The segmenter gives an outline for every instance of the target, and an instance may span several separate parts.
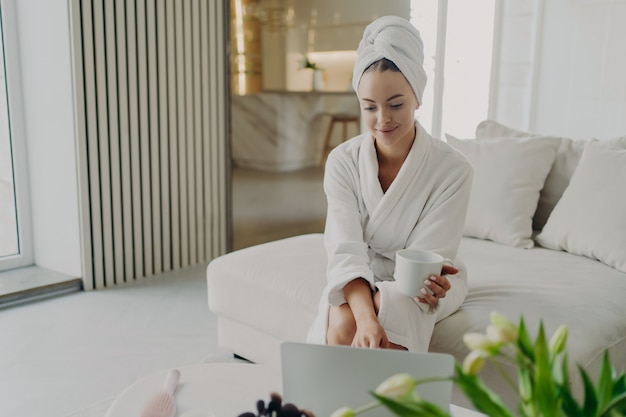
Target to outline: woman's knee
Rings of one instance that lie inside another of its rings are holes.
[[[327,334],[327,343],[333,345],[351,345],[353,339],[356,332],[356,323],[351,310],[347,304],[344,304],[338,307],[331,307],[329,313],[329,318]]]

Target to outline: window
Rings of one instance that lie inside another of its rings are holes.
[[[19,136],[21,126],[19,122],[19,83],[17,67],[16,52],[12,46],[17,44],[14,34],[15,28],[10,25],[17,20],[7,18],[14,15],[10,2],[1,2],[0,7],[0,271],[21,266],[32,264],[32,252],[29,245],[29,212],[26,199],[27,193],[25,182],[25,171],[24,142]]]
[[[495,0],[468,1],[464,0],[411,0],[411,21],[420,31],[424,41],[425,57],[425,68],[429,78],[423,99],[423,104],[416,114],[421,123],[434,137],[442,137],[446,132],[459,137],[473,137],[476,125],[488,117],[490,77],[491,73],[493,36],[495,9]]]

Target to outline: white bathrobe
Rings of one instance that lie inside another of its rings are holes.
[[[326,165],[324,184],[328,207],[324,240],[328,257],[327,276],[328,283],[320,300],[318,315],[309,332],[307,342],[325,344],[329,307],[344,304],[343,286],[359,277],[367,280],[373,290],[377,288],[381,293],[381,305],[378,318],[390,341],[406,347],[412,351],[427,351],[434,324],[456,311],[467,295],[467,275],[461,262],[455,259],[462,234],[471,189],[472,169],[468,161],[459,153],[444,142],[433,138],[416,121],[416,136],[413,146],[391,186],[383,193],[378,177],[378,163],[373,138],[368,132],[341,144],[330,153]],[[453,287],[434,309],[396,291],[393,277],[396,251],[404,248],[411,248],[435,251],[460,270],[459,274],[447,276]]]

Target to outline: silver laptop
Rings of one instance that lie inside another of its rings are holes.
[[[285,342],[281,346],[281,356],[283,395],[284,401],[311,411],[318,417],[326,417],[342,406],[356,408],[376,400],[369,394],[382,382],[389,377],[398,373],[407,373],[416,379],[432,377],[452,377],[454,370],[454,359],[451,355],[438,353],[421,353],[382,349],[372,349]],[[416,390],[421,397],[447,411],[450,405],[453,381],[449,380],[419,385]],[[359,416],[393,416],[384,407],[377,407]]]

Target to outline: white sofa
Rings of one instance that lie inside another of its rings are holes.
[[[459,252],[469,271],[469,293],[460,310],[437,324],[430,345],[430,351],[450,353],[461,362],[468,351],[462,341],[463,333],[484,331],[491,311],[497,311],[516,322],[522,315],[533,334],[542,320],[548,333],[564,323],[570,328],[568,346],[574,386],[581,386],[575,364],[582,364],[593,376],[597,375],[603,352],[607,349],[617,370],[626,370],[626,198],[613,190],[626,190],[626,137],[604,142],[582,141],[525,134],[488,120],[477,127],[477,141],[462,141],[449,137],[448,141],[464,153],[475,166],[475,177],[465,231]],[[316,314],[318,301],[324,287],[326,258],[322,234],[309,234],[268,243],[233,252],[213,260],[207,270],[209,306],[219,317],[219,345],[257,363],[276,363],[279,359],[279,344],[284,341],[303,341]],[[494,369],[485,369],[482,377],[511,405],[517,401]],[[455,389],[453,403],[468,406],[468,401]],[[619,188],[597,189],[598,185]],[[589,143],[601,143],[589,150]]]

